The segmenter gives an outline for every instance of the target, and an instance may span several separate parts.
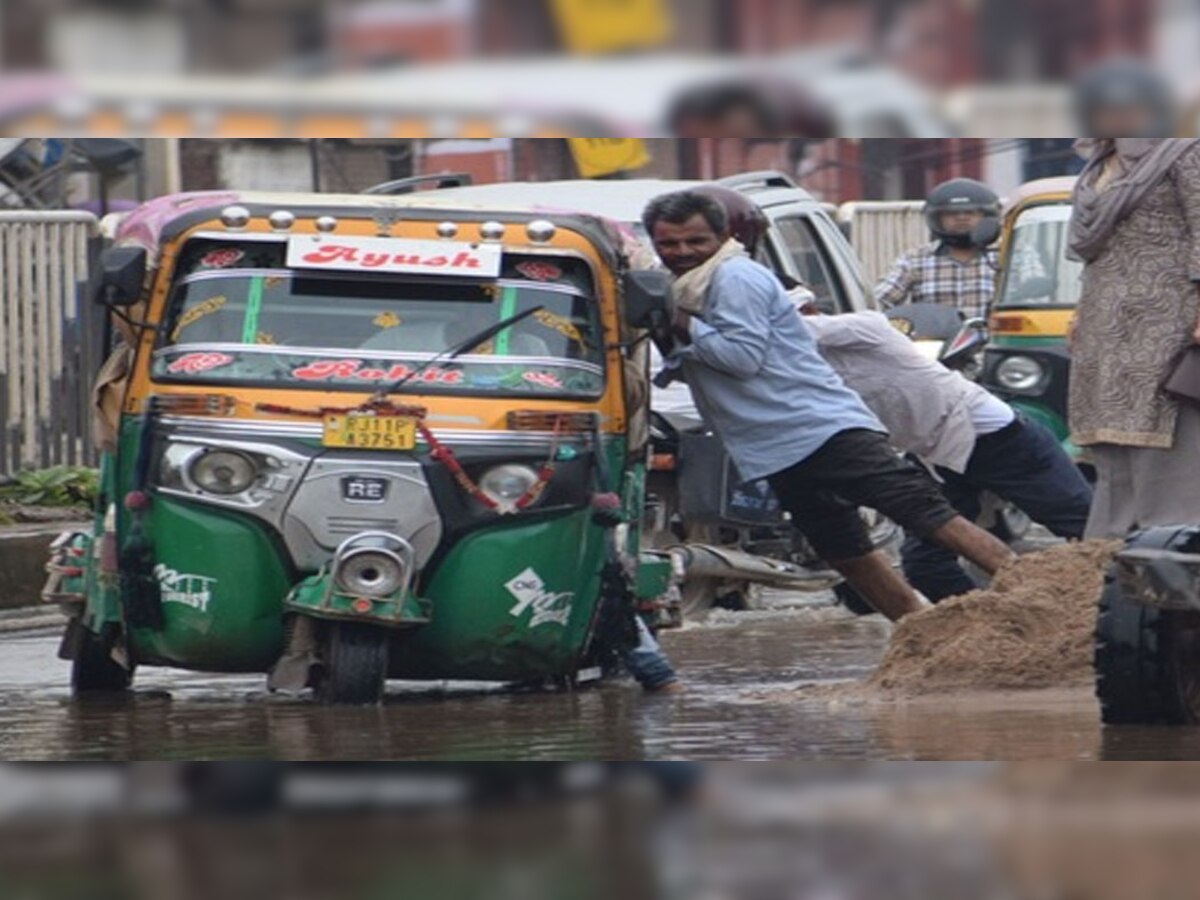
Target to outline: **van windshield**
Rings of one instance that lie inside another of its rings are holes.
[[[1020,213],[1014,225],[1005,267],[1002,293],[997,301],[996,307],[1061,306],[1074,306],[1079,300],[1081,284],[1082,263],[1067,258],[1068,227],[1071,211],[1069,203],[1037,205]]]
[[[443,351],[498,322],[535,307],[542,308],[459,358],[438,362],[404,387],[412,393],[520,394],[599,396],[604,386],[602,333],[587,264],[574,258],[506,256],[499,278],[477,279],[437,276],[305,271],[283,267],[283,257],[270,244],[231,246],[225,241],[222,246],[185,249],[169,299],[153,364],[154,380],[229,385],[369,390],[396,382]]]

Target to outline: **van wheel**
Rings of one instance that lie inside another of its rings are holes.
[[[381,627],[349,622],[330,622],[324,626],[321,650],[322,663],[315,673],[315,695],[318,702],[327,705],[366,705],[377,704],[382,700],[387,671],[390,632]]]
[[[68,627],[68,640],[72,641],[74,654],[72,658],[71,679],[72,694],[78,695],[124,692],[132,685],[133,672],[117,663],[111,656],[113,643],[110,638],[96,634],[75,618]]]

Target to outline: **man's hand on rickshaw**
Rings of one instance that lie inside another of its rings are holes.
[[[681,310],[677,310],[674,315],[671,325],[671,332],[676,341],[681,344],[686,345],[691,343],[690,328],[691,315],[685,311]]]

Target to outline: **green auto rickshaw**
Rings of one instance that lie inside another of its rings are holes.
[[[1067,405],[1070,369],[1067,335],[1081,292],[1081,263],[1067,258],[1068,227],[1074,177],[1040,179],[1021,186],[1012,199],[1004,215],[1000,270],[995,301],[989,320],[990,341],[987,348],[981,381],[987,388],[1054,432],[1073,458],[1079,459],[1079,449],[1068,440]]]
[[[585,676],[630,632],[633,615],[666,616],[661,598],[675,597],[678,566],[667,553],[638,552],[647,452],[647,353],[641,330],[665,309],[666,275],[628,270],[621,235],[609,222],[588,215],[471,208],[399,208],[387,197],[357,195],[192,193],[153,200],[127,215],[101,260],[97,301],[107,305],[123,341],[100,374],[95,409],[103,448],[101,496],[91,530],[63,535],[54,547],[45,598],[62,605],[69,619],[60,654],[71,660],[75,693],[127,689],[138,666],[269,673],[271,688],[313,689],[321,702],[366,704],[381,699],[385,678],[572,682]]]

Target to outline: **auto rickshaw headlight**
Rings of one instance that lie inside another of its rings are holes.
[[[356,596],[387,597],[403,587],[405,580],[405,571],[401,560],[392,553],[376,549],[353,550],[341,559],[336,575],[338,584],[346,593]]]
[[[514,503],[527,493],[538,481],[538,473],[528,466],[517,464],[505,464],[493,468],[487,471],[480,480],[479,485],[484,494],[497,503],[506,506]]]
[[[1000,362],[995,371],[995,377],[998,384],[1005,389],[1020,392],[1029,392],[1041,386],[1046,376],[1045,367],[1037,360],[1029,356],[1015,355],[1007,358]]]
[[[191,479],[198,487],[207,492],[220,495],[240,494],[252,486],[258,475],[258,467],[250,457],[238,452],[227,450],[210,450],[199,455],[191,464],[189,474]]]

